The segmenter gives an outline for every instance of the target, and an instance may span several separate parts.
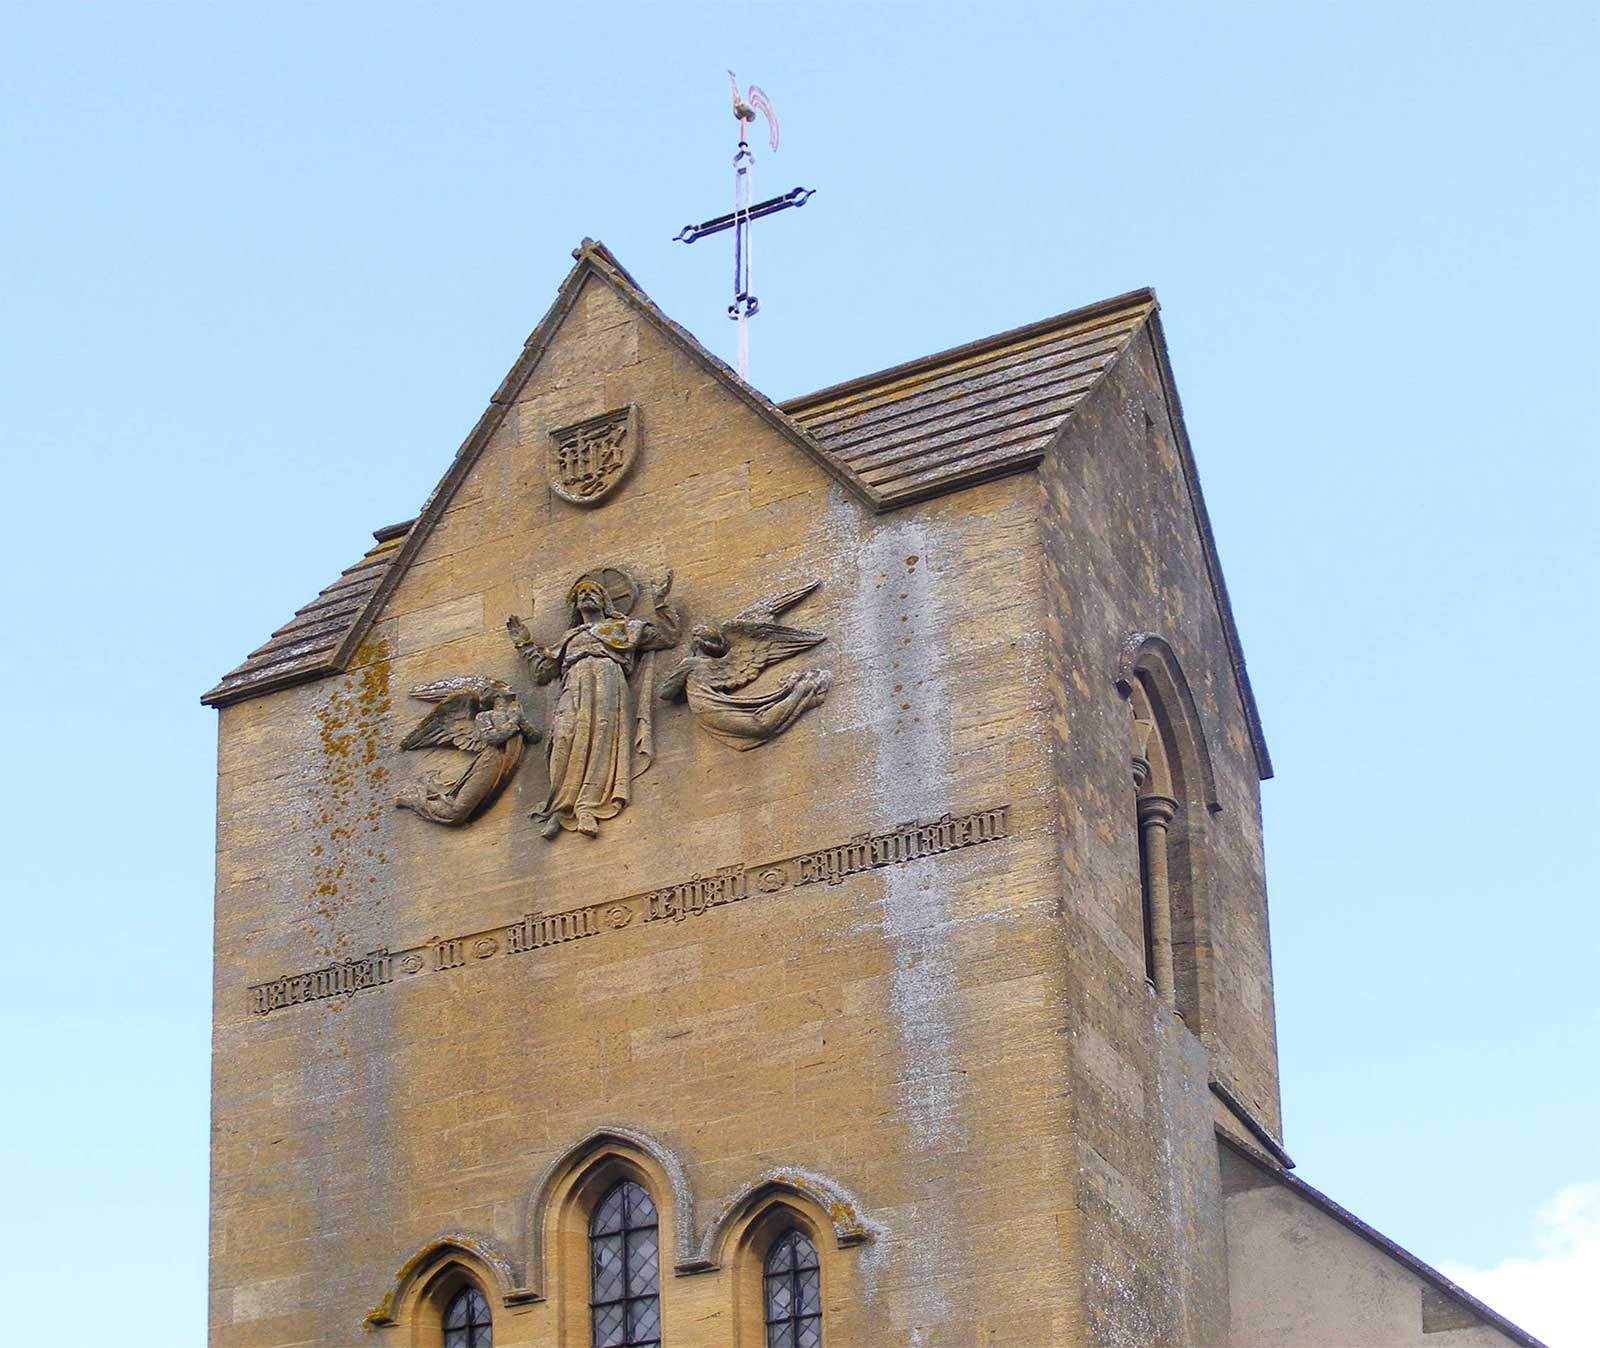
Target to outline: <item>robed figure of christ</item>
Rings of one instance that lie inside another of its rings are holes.
[[[537,684],[561,681],[556,706],[548,728],[549,796],[533,817],[541,821],[544,837],[553,838],[565,829],[596,837],[599,821],[616,816],[630,800],[632,780],[648,768],[652,752],[653,651],[668,649],[678,642],[682,616],[669,599],[671,572],[653,588],[649,618],[631,617],[640,588],[619,569],[607,568],[580,576],[569,591],[570,627],[553,646],[538,645],[518,616],[508,618],[507,627],[516,650],[528,662]]]

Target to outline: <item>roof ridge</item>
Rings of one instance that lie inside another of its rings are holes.
[[[1144,308],[1146,314],[1160,307],[1152,288],[1142,287],[1135,290],[1007,330],[903,362],[783,401],[779,406],[787,412],[812,403],[833,400],[843,395],[880,384],[892,378],[914,374],[923,369],[947,363],[953,358],[999,348],[1072,324],[1081,324],[1089,318],[1123,309]]]

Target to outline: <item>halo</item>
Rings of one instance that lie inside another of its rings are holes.
[[[592,581],[603,589],[609,606],[615,611],[625,616],[631,613],[637,602],[641,587],[626,569],[614,566],[605,566],[582,573],[574,582],[567,595],[568,606],[575,605],[576,590],[583,581]]]

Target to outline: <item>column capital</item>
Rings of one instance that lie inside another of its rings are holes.
[[[1178,807],[1178,802],[1170,797],[1154,793],[1139,796],[1137,801],[1138,819],[1141,825],[1158,824],[1164,827],[1172,822]]]

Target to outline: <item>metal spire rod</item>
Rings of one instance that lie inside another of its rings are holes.
[[[728,307],[728,316],[738,324],[738,373],[748,381],[748,323],[761,307],[751,288],[751,225],[753,221],[789,208],[803,206],[815,190],[798,187],[786,194],[751,205],[754,159],[747,137],[747,128],[760,109],[768,123],[770,149],[777,151],[779,140],[778,122],[770,101],[758,86],[750,85],[747,99],[741,98],[735,76],[728,71],[739,138],[733,161],[735,177],[734,210],[699,225],[687,225],[673,238],[685,244],[730,229],[734,231],[733,301]]]

